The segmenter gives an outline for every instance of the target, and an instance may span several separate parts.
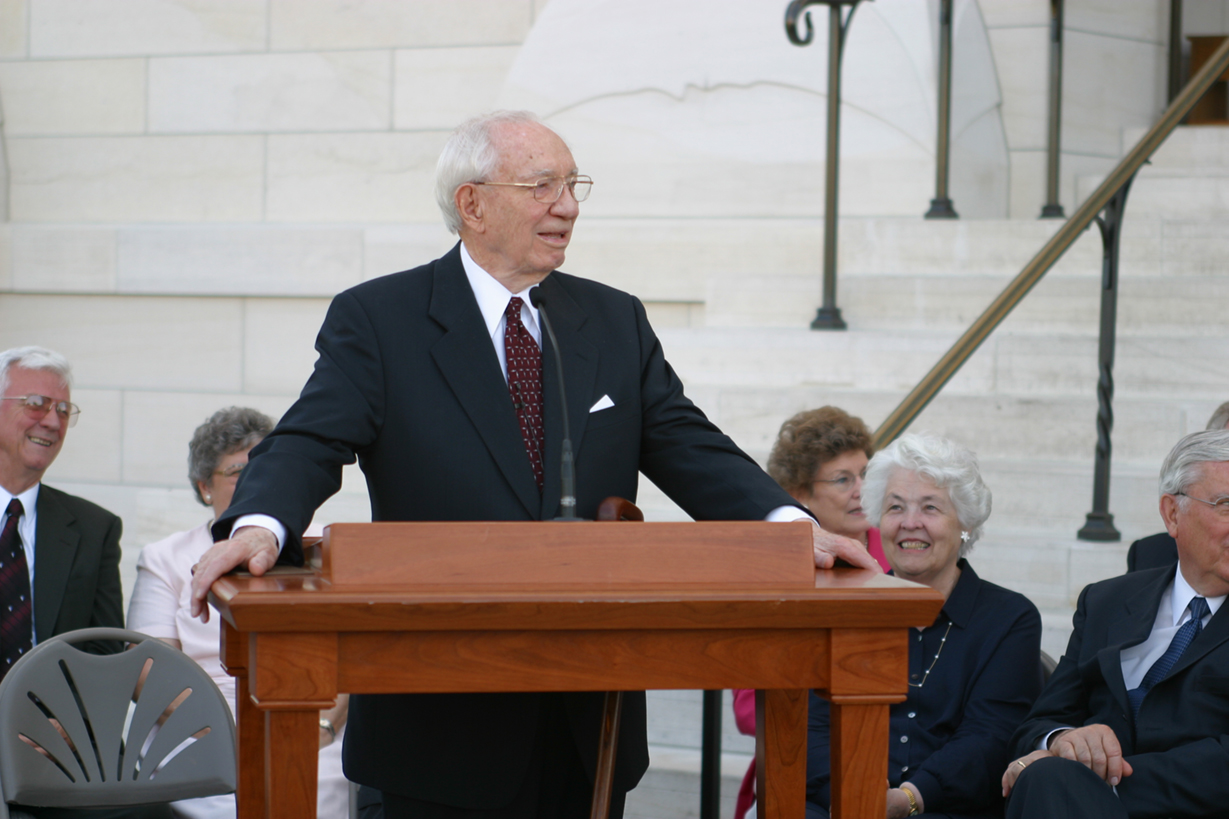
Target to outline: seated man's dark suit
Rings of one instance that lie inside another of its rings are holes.
[[[252,512],[273,515],[289,529],[282,560],[301,561],[300,537],[317,507],[340,487],[342,466],[358,458],[368,484],[374,521],[484,520],[529,521],[549,519],[559,513],[561,420],[554,356],[560,355],[565,373],[580,515],[591,519],[605,496],[636,497],[637,473],[642,471],[693,517],[703,519],[759,519],[793,500],[686,399],[637,298],[596,283],[553,271],[540,285],[559,344],[558,352],[543,338],[544,489],[539,493],[499,362],[461,263],[459,246],[438,260],[416,269],[367,282],[335,297],[317,340],[318,362],[298,401],[254,451],[236,491],[235,502],[214,528],[215,537],[227,536],[235,518]],[[542,694],[357,696],[352,699],[345,746],[346,774],[355,781],[417,800],[463,808],[497,810],[516,795],[535,745]],[[633,787],[647,767],[644,699],[642,693],[625,699],[614,788],[621,793]],[[591,779],[595,768],[601,694],[560,694],[577,751]],[[589,412],[606,395],[614,406]]]
[[[1149,691],[1141,704],[1138,719],[1133,722],[1122,672],[1120,650],[1143,642],[1151,632],[1162,596],[1174,577],[1176,566],[1130,573],[1091,585],[1080,594],[1069,646],[1027,719],[1013,737],[1015,755],[1021,757],[1036,749],[1039,741],[1055,728],[1102,724],[1112,728],[1133,771],[1117,785],[1117,793],[1129,817],[1171,817],[1225,816],[1229,808],[1229,614],[1222,605],[1164,678]],[[1010,799],[1015,800],[1032,771],[1024,771]],[[1049,758],[1032,764],[1079,765]],[[1071,816],[1082,816],[1080,805],[1071,805]]]
[[[122,524],[119,518],[102,507],[42,484],[38,491],[33,598],[36,643],[66,632],[89,627],[124,628],[122,593],[119,569]],[[94,653],[115,653],[123,647],[118,643],[99,643],[82,646]]]
[[[1136,540],[1129,548],[1127,556],[1127,572],[1154,568],[1168,567],[1177,563],[1178,559],[1177,546],[1173,537],[1166,532],[1157,534]]]

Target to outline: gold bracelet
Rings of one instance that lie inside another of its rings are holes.
[[[903,787],[899,788],[906,794],[911,807],[908,816],[920,815],[920,810],[915,797],[911,789]]]

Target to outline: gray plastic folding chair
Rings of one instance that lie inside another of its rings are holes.
[[[0,685],[0,819],[10,818],[8,803],[47,807],[105,808],[155,803],[235,792],[237,764],[234,718],[224,697],[204,670],[183,653],[144,634],[120,629],[94,628],[75,631],[42,642],[14,665]],[[137,644],[128,651],[109,655],[92,655],[75,648],[73,644],[100,640],[119,640]]]

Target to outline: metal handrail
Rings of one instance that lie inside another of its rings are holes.
[[[899,436],[941,390],[967,360],[1093,221],[1120,188],[1127,184],[1213,83],[1229,66],[1229,38],[1183,89],[1158,121],[1054,235],[894,410],[874,433],[876,449],[885,446]]]

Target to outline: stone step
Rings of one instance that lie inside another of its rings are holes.
[[[837,302],[848,325],[857,330],[946,329],[965,330],[1011,281],[1007,276],[916,276],[903,273],[839,277]],[[1229,277],[1209,275],[1160,276],[1148,275],[1121,279],[1118,300],[1118,331],[1180,335],[1223,334],[1225,307],[1229,302]],[[704,307],[705,326],[808,327],[820,302],[819,278],[777,275],[750,276],[712,275]],[[1082,276],[1044,277],[1006,319],[1011,329],[1096,332],[1100,314],[1100,267]]]
[[[1229,169],[1229,128],[1221,126],[1178,126],[1151,157],[1151,163],[1147,168],[1151,171],[1192,168],[1214,168]],[[1147,128],[1123,128],[1123,139],[1124,155],[1146,134]]]
[[[779,388],[828,386],[860,390],[908,391],[956,341],[958,332],[887,329],[820,332],[800,328],[666,329],[657,331],[669,361],[689,386]],[[1093,333],[1037,333],[999,329],[988,338],[944,389],[949,394],[1017,393],[1031,395],[1090,395],[1097,376],[1098,337]],[[1229,336],[1185,338],[1118,333],[1113,377],[1117,398],[1154,397],[1220,400],[1229,382]]]

